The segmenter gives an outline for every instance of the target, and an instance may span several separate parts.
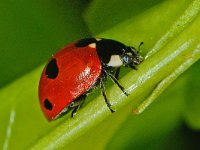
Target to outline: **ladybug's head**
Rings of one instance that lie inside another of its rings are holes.
[[[124,65],[127,66],[133,66],[133,67],[139,64],[143,61],[143,58],[140,54],[140,46],[144,43],[142,42],[139,46],[138,50],[137,50],[133,47],[126,47],[124,50],[124,52],[121,57]]]

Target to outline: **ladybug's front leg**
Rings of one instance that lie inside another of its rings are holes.
[[[126,93],[123,86],[121,85],[120,84],[113,74],[109,72],[105,71],[105,72],[112,80],[116,85],[117,83],[117,85],[126,96],[128,96],[128,93]]]
[[[117,80],[119,79],[120,67],[118,67],[115,72],[115,75],[114,75]]]
[[[134,65],[130,65],[128,66],[124,66],[126,67],[133,68],[131,69],[137,70],[136,66]]]

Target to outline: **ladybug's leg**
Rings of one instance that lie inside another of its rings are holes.
[[[128,95],[128,93],[126,93],[123,86],[121,85],[120,84],[113,74],[112,74],[108,72],[105,73],[112,79],[112,80],[116,85],[117,83],[117,85],[122,91],[127,97]]]
[[[115,73],[115,77],[118,81],[119,78],[120,68],[121,67],[117,68]]]
[[[137,70],[137,67],[133,64],[125,64],[125,67],[135,69],[133,70]]]
[[[72,109],[71,118],[75,117],[73,116],[76,115],[77,110],[80,108],[80,105],[76,105],[78,106],[75,106],[73,110]]]
[[[73,117],[77,114],[76,113],[81,106],[83,104],[86,97],[86,95],[81,95],[79,98],[72,102],[71,102],[69,107],[73,109],[71,115],[71,117]]]
[[[100,81],[100,86],[102,93],[103,96],[106,104],[107,104],[107,106],[113,114],[114,111],[115,112],[111,107],[111,105],[108,100],[106,96],[105,88],[103,83],[103,79],[101,76]]]
[[[137,70],[136,66],[132,65],[128,66],[127,67],[131,68],[135,70]]]

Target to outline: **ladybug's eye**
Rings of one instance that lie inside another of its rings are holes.
[[[123,58],[123,62],[126,64],[130,64],[132,61],[132,57],[128,55],[124,55]]]
[[[44,103],[45,108],[51,111],[53,108],[52,104],[51,103],[47,98],[46,100],[45,98]]]
[[[46,68],[46,72],[45,73],[48,78],[55,79],[58,75],[58,67],[56,61],[56,59],[52,59],[48,64]]]

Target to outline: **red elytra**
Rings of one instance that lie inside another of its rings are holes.
[[[78,97],[87,91],[96,81],[101,73],[101,64],[95,48],[87,46],[88,47],[76,47],[75,44],[70,44],[70,45],[62,49],[51,57],[56,59],[56,64],[58,67],[58,74],[55,78],[51,79],[52,78],[47,78],[45,70],[46,71],[47,65],[44,69],[42,73],[39,85],[39,93],[40,105],[44,114],[46,118],[50,121],[58,117],[58,116],[62,111],[67,106]],[[49,110],[44,105],[46,98],[48,101],[46,105],[50,105]]]

